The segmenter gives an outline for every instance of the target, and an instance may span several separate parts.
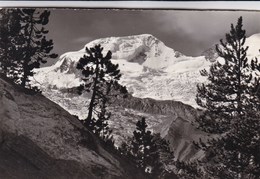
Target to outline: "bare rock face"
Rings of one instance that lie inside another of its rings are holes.
[[[32,141],[24,135],[16,136],[10,133],[5,133],[4,135],[5,137],[1,144],[0,153],[0,178],[72,178],[76,176],[79,178],[97,178],[94,173],[85,168],[78,162],[71,160],[67,160],[57,159],[53,158],[49,155]]]
[[[129,95],[127,99],[119,100],[119,104],[118,105],[128,108],[134,109],[153,114],[158,114],[163,115],[167,114],[172,115],[177,115],[180,117],[184,118],[188,121],[193,122],[197,115],[198,114],[196,109],[190,106],[178,101],[168,100],[157,100],[149,98],[145,98],[145,99],[133,97]]]
[[[128,162],[113,154],[108,152],[103,148],[98,139],[85,129],[77,119],[72,116],[58,105],[39,94],[33,94],[29,91],[24,90],[13,84],[3,77],[0,77],[0,169],[0,178],[87,178],[92,179],[104,177],[112,179],[117,178],[145,178],[141,172],[134,170],[133,166]],[[84,131],[85,135],[85,145],[81,144],[83,139],[80,131]]]
[[[191,161],[195,159],[202,159],[204,156],[204,152],[200,150],[197,149],[193,143],[193,141],[198,142],[199,142],[200,139],[204,141],[207,137],[207,134],[197,129],[188,121],[187,121],[180,117],[177,117],[169,126],[168,132],[167,133],[165,137],[169,142],[171,147],[174,149],[174,153],[176,157],[180,160],[187,161]]]
[[[203,54],[200,55],[205,56],[205,59],[210,61],[211,62],[215,62],[215,61],[218,57],[218,55],[215,48],[217,47],[213,46],[212,47],[208,49],[201,53]]]
[[[114,130],[115,133],[123,133],[123,128],[128,127],[128,131],[133,131],[134,127],[130,127],[131,125],[133,126],[142,116],[146,117],[151,130],[156,133],[160,133],[162,137],[169,141],[171,149],[174,151],[175,158],[181,160],[187,161],[195,159],[204,158],[204,153],[194,147],[193,141],[198,142],[200,139],[203,140],[207,138],[207,134],[199,130],[192,124],[199,115],[200,111],[188,105],[184,104],[180,102],[169,100],[156,100],[147,98],[145,99],[137,98],[129,96],[127,100],[121,100],[117,105],[121,107],[116,108],[113,113],[119,113],[120,110],[122,112],[116,115],[112,115],[112,122],[118,121],[120,117],[121,121],[113,125],[117,126]],[[123,109],[128,109],[124,111]]]

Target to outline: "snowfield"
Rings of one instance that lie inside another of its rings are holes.
[[[109,50],[112,52],[112,62],[119,65],[122,75],[120,82],[121,84],[126,86],[129,91],[133,96],[143,98],[151,98],[161,100],[174,100],[183,102],[197,108],[195,100],[196,92],[196,85],[199,83],[206,82],[206,79],[200,75],[200,70],[209,68],[212,60],[206,60],[204,56],[194,57],[186,56],[179,52],[168,47],[162,42],[155,37],[149,34],[121,37],[112,37],[95,40],[85,45],[84,49],[74,52],[68,52],[60,56],[60,60],[55,64],[53,66],[41,68],[36,70],[36,74],[33,79],[35,84],[45,88],[64,89],[75,87],[81,83],[80,77],[81,77],[80,73],[76,68],[77,61],[85,54],[85,49],[86,47],[90,48],[100,43],[103,48],[104,46],[103,55]],[[248,58],[252,59],[255,57],[259,57],[260,41],[260,34],[255,34],[248,38],[245,45],[249,47],[248,54]],[[217,60],[221,60],[219,57]]]
[[[122,77],[120,81],[121,84],[126,86],[130,93],[137,97],[146,98],[151,98],[163,100],[178,100],[191,105],[196,106],[194,99],[196,84],[205,80],[200,77],[199,71],[209,66],[210,62],[206,60],[203,56],[199,57],[188,57],[164,45],[165,44],[153,36],[148,34],[123,37],[113,37],[95,40],[89,43],[82,49],[76,52],[69,52],[61,55],[60,60],[52,66],[38,69],[34,78],[34,82],[36,85],[43,86],[46,88],[57,89],[71,88],[77,86],[81,83],[80,78],[80,72],[75,68],[78,61],[85,53],[85,47],[89,48],[100,43],[104,50],[104,55],[109,49],[112,53],[112,62],[118,64],[122,74]]]

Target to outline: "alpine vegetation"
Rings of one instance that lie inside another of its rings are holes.
[[[173,153],[169,147],[168,142],[160,137],[160,135],[152,134],[152,132],[147,129],[148,126],[144,117],[136,123],[136,130],[134,130],[132,138],[129,138],[129,140],[123,143],[119,149],[120,153],[125,156],[134,161],[135,165],[140,168],[151,178],[163,178],[168,177],[175,178],[176,176],[169,168],[167,171],[167,165],[173,162],[174,157]]]
[[[246,178],[255,179],[260,176],[260,163],[259,159],[260,147],[260,130],[259,110],[260,90],[260,67],[257,59],[248,59],[247,54],[248,46],[245,46],[246,38],[246,32],[243,28],[242,21],[242,17],[240,17],[236,25],[231,25],[230,33],[226,34],[226,41],[220,40],[220,45],[216,45],[216,51],[221,59],[211,65],[209,71],[204,70],[200,73],[208,78],[208,83],[198,85],[197,103],[205,109],[203,115],[199,117],[197,121],[201,129],[217,136],[202,145],[203,150],[208,154],[205,159],[205,170],[209,178],[219,179],[226,178]]]
[[[43,27],[48,24],[50,12],[46,10],[41,11],[34,9],[1,9],[1,13],[0,22],[1,23],[0,30],[1,31],[0,35],[1,62],[0,64],[2,73],[3,73],[10,78],[15,82],[19,84],[24,88],[31,88],[30,82],[30,77],[34,75],[33,69],[40,68],[41,63],[46,63],[48,58],[55,58],[59,55],[50,52],[53,48],[53,40],[47,40],[46,35],[49,32]],[[35,86],[33,90],[36,90]]]

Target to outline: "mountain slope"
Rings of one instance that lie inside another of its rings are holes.
[[[196,85],[202,82],[206,82],[206,78],[200,76],[200,70],[209,68],[210,64],[216,60],[221,60],[215,53],[213,48],[204,52],[204,56],[194,57],[188,57],[166,46],[162,42],[151,35],[147,34],[123,37],[113,37],[95,40],[89,43],[81,50],[74,52],[70,52],[63,54],[55,65],[43,68],[37,70],[34,78],[34,84],[40,86],[44,95],[61,106],[72,114],[76,115],[83,119],[87,116],[89,94],[84,94],[80,96],[70,90],[81,83],[80,79],[81,75],[76,66],[78,61],[85,53],[85,47],[89,48],[96,44],[100,44],[104,49],[104,53],[109,50],[113,51],[112,62],[118,64],[122,73],[121,84],[125,85],[133,96],[122,102],[110,108],[112,114],[110,127],[113,128],[116,142],[120,143],[120,141],[125,140],[127,136],[131,136],[137,122],[142,116],[146,117],[151,130],[161,133],[162,136],[170,140],[172,148],[177,151],[176,157],[182,159],[201,157],[201,153],[195,152],[191,142],[206,135],[197,130],[191,124],[194,120],[196,116],[195,110],[186,104],[197,107],[195,100],[196,92]],[[259,44],[260,36],[256,34],[248,38],[249,52],[249,59],[258,54],[256,44]]]
[[[108,178],[128,178],[145,177],[137,169],[136,171],[129,161],[125,161],[117,156],[106,151],[102,146],[98,139],[91,133],[83,128],[80,122],[59,106],[41,95],[37,94],[33,94],[29,91],[22,89],[18,86],[11,83],[6,79],[0,76],[0,168],[0,178],[89,178],[93,179],[105,176]],[[82,137],[81,133],[83,130],[85,134],[85,138]],[[136,173],[133,175],[133,170]]]
[[[72,160],[68,160],[58,159],[53,158],[49,155],[37,145],[28,138],[22,135],[18,136],[9,133],[5,133],[4,141],[1,141],[0,154],[0,178],[20,178],[18,179],[27,178],[98,178],[94,175],[94,172],[90,172],[89,169],[85,169],[80,163]]]
[[[198,114],[198,111],[192,107],[183,103],[170,100],[156,100],[148,98],[139,98],[129,95],[126,99],[118,98],[109,105],[109,110],[111,113],[111,117],[109,121],[109,127],[113,130],[113,134],[116,144],[119,145],[123,141],[132,136],[136,126],[136,122],[145,116],[150,130],[156,133],[160,133],[162,137],[170,139],[171,147],[174,151],[184,151],[182,152],[175,153],[175,157],[181,159],[190,159],[195,157],[202,157],[201,153],[197,153],[200,151],[193,150],[194,147],[192,141],[198,140],[198,136],[202,136],[200,131],[195,128],[191,123],[194,122]],[[84,93],[81,97],[75,91],[67,90],[61,90],[63,91],[46,89],[45,94],[52,100],[58,103],[68,111],[74,114],[81,116],[82,118],[86,117],[88,108],[88,94]],[[185,142],[177,142],[183,140],[183,135],[173,136],[168,132],[171,130],[175,130],[181,132],[178,128],[179,126],[174,123],[180,119],[181,119],[179,124],[184,126],[185,130],[190,130],[189,136],[185,137]]]
[[[202,56],[196,57],[191,57],[183,55],[183,54],[168,47],[154,36],[147,34],[140,35],[121,37],[112,37],[95,40],[85,45],[84,49],[74,52],[69,52],[61,55],[60,59],[54,66],[37,69],[33,80],[36,85],[52,88],[65,89],[77,86],[81,83],[80,76],[80,72],[76,69],[76,65],[80,57],[82,57],[85,53],[85,47],[90,48],[97,44],[101,44],[105,54],[109,49],[112,53],[112,62],[118,64],[122,74],[123,74],[120,83],[126,86],[129,91],[136,97],[145,98],[151,98],[161,100],[172,100],[179,101],[197,107],[195,100],[196,92],[196,85],[202,82],[206,82],[206,79],[200,75],[200,70],[204,69],[208,69],[211,63],[216,60],[220,60],[217,55],[213,47],[205,51]],[[245,46],[249,46],[248,53],[248,58],[251,59],[260,56],[259,50],[260,34],[256,34],[247,38]]]
[[[198,116],[200,112],[192,107],[183,103],[170,100],[156,100],[147,98],[143,99],[129,96],[127,100],[122,100],[118,102],[111,111],[112,112],[111,121],[111,125],[110,125],[113,130],[113,134],[117,139],[119,141],[125,141],[128,136],[132,135],[133,130],[135,130],[135,125],[138,120],[142,117],[146,117],[148,125],[150,130],[156,133],[160,133],[161,136],[169,141],[171,149],[174,151],[174,155],[176,159],[185,160],[191,160],[201,158],[204,156],[203,152],[197,150],[193,144],[193,141],[199,142],[200,137],[203,141],[207,136],[207,134],[197,129],[192,124]]]
[[[195,101],[191,96],[195,96],[194,88],[198,82],[205,81],[200,76],[199,71],[209,66],[210,62],[205,60],[204,56],[198,57],[188,57],[170,48],[153,36],[148,34],[123,37],[113,37],[101,39],[98,39],[87,44],[83,49],[76,52],[69,52],[62,55],[57,63],[50,67],[47,67],[36,70],[36,74],[34,78],[35,83],[46,88],[55,88],[59,89],[66,88],[71,88],[80,85],[80,72],[75,68],[78,61],[85,53],[85,47],[91,48],[96,44],[100,44],[104,49],[104,53],[111,49],[112,55],[112,62],[118,64],[123,75],[120,81],[121,84],[126,85],[127,88],[134,96],[144,98],[150,98],[162,100],[175,100],[196,106]]]

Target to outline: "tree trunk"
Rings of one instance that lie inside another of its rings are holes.
[[[29,38],[28,38],[26,50],[27,50],[25,60],[24,58],[23,69],[23,76],[21,85],[24,89],[26,87],[26,83],[28,76],[28,71],[27,67],[30,60],[30,58],[32,54],[30,53],[30,49],[32,37],[33,27],[33,13],[30,18],[29,24],[30,23],[31,23],[30,26]]]
[[[98,77],[99,71],[99,62],[97,58],[97,64],[96,62],[97,66],[96,64],[95,75],[96,75],[94,79],[94,83],[92,96],[91,99],[88,110],[88,115],[86,120],[85,121],[85,122],[88,127],[92,119],[93,114],[94,104],[96,96],[97,88]]]

